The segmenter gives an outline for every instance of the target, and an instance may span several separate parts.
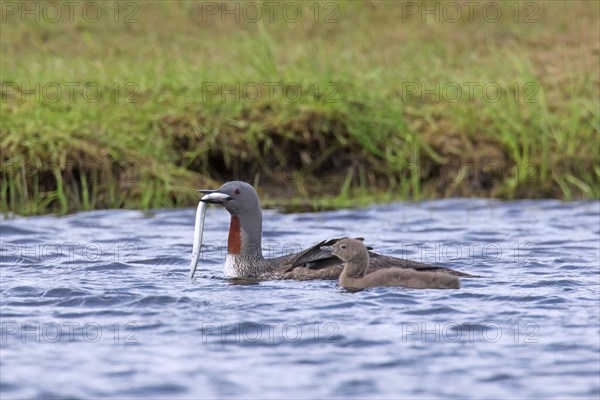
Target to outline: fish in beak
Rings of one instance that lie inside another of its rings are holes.
[[[206,204],[217,204],[222,205],[226,202],[232,199],[228,194],[221,193],[217,190],[206,190],[202,189],[197,191],[205,195],[200,200],[197,208],[194,235],[192,257],[190,266],[189,277],[193,278],[198,265],[198,262],[200,257],[203,235],[206,210]]]
[[[193,278],[197,267],[200,256],[204,226],[205,215],[206,213],[206,204],[207,203],[200,201],[197,208],[195,224],[194,232],[193,247],[192,257],[190,267],[189,275],[190,279]]]

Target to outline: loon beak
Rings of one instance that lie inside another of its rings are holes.
[[[197,190],[205,195],[199,201],[210,204],[221,204],[232,199],[228,194],[221,193],[216,190]]]

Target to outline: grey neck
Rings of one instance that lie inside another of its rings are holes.
[[[241,257],[253,260],[264,260],[262,253],[262,214],[260,207],[252,213],[246,213],[238,217],[240,221]]]

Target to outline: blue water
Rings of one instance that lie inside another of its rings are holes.
[[[539,201],[502,202],[458,199],[370,207],[366,209],[304,214],[282,214],[267,210],[264,219],[265,253],[276,256],[327,238],[343,235],[364,237],[379,252],[452,267],[459,270],[482,275],[481,279],[463,279],[463,289],[443,291],[378,288],[356,293],[345,292],[333,281],[271,281],[253,285],[233,284],[222,278],[229,215],[222,208],[209,208],[207,215],[204,256],[194,281],[187,279],[195,210],[119,211],[94,211],[61,217],[45,216],[2,220],[0,279],[2,327],[0,370],[2,399],[25,398],[430,398],[597,398],[600,394],[600,202]]]

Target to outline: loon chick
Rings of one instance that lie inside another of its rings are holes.
[[[460,289],[459,277],[442,272],[419,271],[414,269],[393,268],[379,269],[369,273],[369,252],[363,243],[361,238],[355,239],[345,238],[340,240],[331,246],[320,247],[325,251],[330,251],[344,262],[344,268],[339,278],[339,285],[347,289],[362,289],[381,286],[399,286],[408,288],[423,289],[429,288],[434,289]]]

